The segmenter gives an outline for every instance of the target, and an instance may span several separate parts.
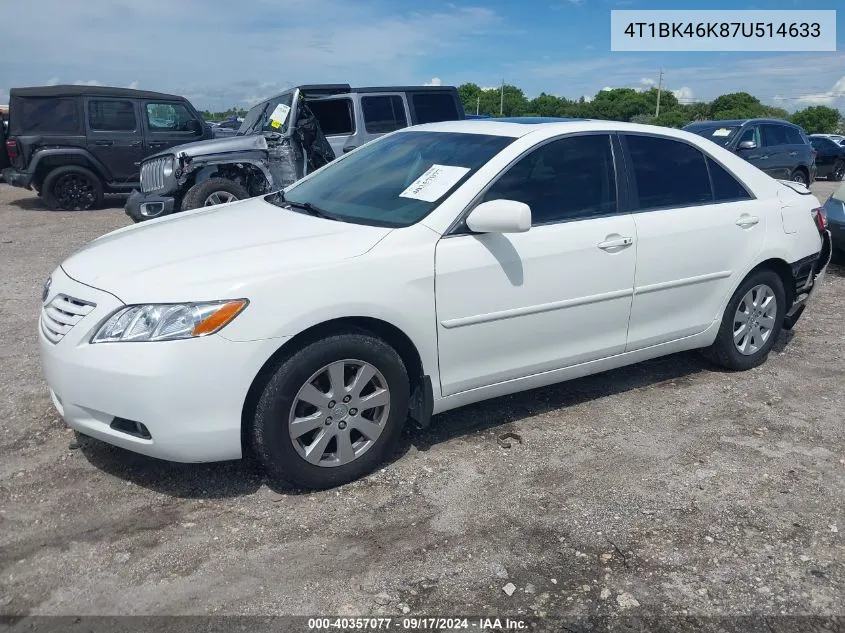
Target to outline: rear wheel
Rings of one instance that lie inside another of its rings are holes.
[[[352,481],[370,472],[391,453],[400,435],[409,410],[409,381],[405,366],[397,352],[381,339],[366,333],[348,333],[331,336],[304,347],[281,364],[270,378],[259,399],[253,423],[253,441],[256,453],[270,475],[307,488],[328,488]]]
[[[732,370],[747,370],[762,364],[767,358],[770,351],[782,329],[786,309],[785,293],[782,281],[776,273],[770,270],[760,270],[751,274],[739,287],[734,294],[725,311],[720,329],[716,339],[712,346],[706,350],[706,355],[717,364]]]
[[[47,174],[41,188],[43,199],[49,208],[55,210],[87,210],[96,208],[102,205],[103,199],[103,185],[99,177],[91,171],[81,166],[63,166],[55,169]]]
[[[807,173],[803,169],[799,168],[792,173],[790,178],[792,181],[801,183],[805,185],[809,186],[809,178]]]
[[[250,196],[247,190],[236,182],[223,178],[211,178],[193,186],[186,194],[182,203],[182,210],[188,210],[228,203],[249,198]]]
[[[845,176],[845,160],[838,160],[834,166],[829,179],[836,181],[842,181]]]

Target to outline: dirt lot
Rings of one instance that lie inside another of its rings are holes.
[[[268,488],[250,464],[176,465],[145,458],[89,440],[73,448],[74,437],[54,412],[41,377],[35,341],[41,284],[57,263],[86,241],[128,222],[118,201],[112,209],[79,213],[49,213],[32,194],[0,184],[0,553],[0,614],[489,614],[501,616],[523,614],[845,614],[845,363],[845,266],[832,265],[822,290],[788,341],[783,337],[766,365],[743,375],[719,372],[691,352],[437,416],[429,432],[408,431],[395,461],[366,479],[335,491],[310,493]],[[500,448],[495,438],[506,431],[519,432],[524,443]]]

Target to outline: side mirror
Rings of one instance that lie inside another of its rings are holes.
[[[744,141],[740,142],[738,146],[738,150],[749,150],[756,149],[757,145],[754,141]]]
[[[529,206],[521,202],[504,199],[499,199],[482,203],[471,211],[466,220],[466,224],[470,230],[480,233],[512,233],[525,232],[530,229],[532,220]]]
[[[192,132],[196,134],[202,134],[204,130],[204,124],[199,121],[195,119],[192,119],[187,122],[186,126],[188,131]]]

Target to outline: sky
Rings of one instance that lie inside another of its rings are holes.
[[[711,99],[726,92],[748,91],[767,103],[793,110],[811,105],[831,105],[845,112],[845,6],[838,0],[783,0],[521,0],[452,0],[196,0],[28,0],[14,3],[13,19],[0,20],[0,103],[7,103],[10,86],[83,83],[140,88],[184,95],[200,109],[222,110],[232,106],[245,107],[292,85],[307,83],[349,83],[353,85],[458,85],[470,81],[487,88],[503,82],[521,87],[529,98],[542,92],[570,98],[589,97],[605,87],[647,88],[656,84],[662,66],[665,86],[686,103]],[[610,51],[610,11],[614,9],[837,9],[837,51],[820,53],[632,53]]]

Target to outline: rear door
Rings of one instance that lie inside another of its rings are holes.
[[[406,101],[403,93],[360,94],[360,108],[362,124],[362,129],[357,136],[359,143],[362,144],[375,139],[385,134],[408,126],[410,118]]]
[[[356,134],[356,126],[353,101],[349,96],[324,98],[306,99],[306,103],[317,119],[323,134],[331,146],[336,157],[340,156],[344,151],[348,151],[356,145],[353,141]]]
[[[829,139],[820,137],[813,137],[810,140],[813,147],[817,152],[815,160],[818,170],[818,177],[827,177],[833,170],[834,165],[840,153],[842,148],[833,141]]]
[[[408,91],[407,96],[413,125],[446,121],[459,120],[464,118],[463,108],[455,91],[449,90],[423,90],[419,91]]]
[[[95,97],[85,97],[85,107],[86,133],[88,150],[100,161],[107,171],[106,178],[113,183],[122,184],[139,182],[139,165],[144,152],[143,141],[143,134],[139,116],[138,101],[134,99]]]
[[[780,179],[788,179],[797,161],[790,153],[795,149],[791,146],[786,127],[776,124],[767,123],[761,125],[761,132],[764,150],[768,157],[768,167],[767,171],[772,177]]]
[[[623,135],[630,172],[629,186],[634,199],[637,246],[636,276],[627,347],[628,352],[704,332],[719,317],[731,288],[756,260],[765,243],[767,204],[755,199],[728,170],[696,147],[681,140],[652,135],[627,133]]]
[[[204,127],[184,103],[160,100],[141,100],[141,115],[144,131],[144,157],[162,151],[174,146],[201,140],[204,136]]]

